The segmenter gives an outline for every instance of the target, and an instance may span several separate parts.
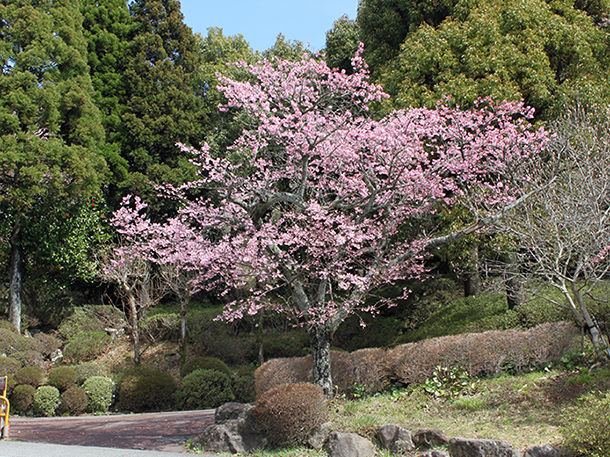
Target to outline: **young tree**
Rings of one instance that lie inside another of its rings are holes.
[[[538,171],[528,185],[534,187],[543,182],[553,182],[526,201],[506,223],[506,228],[516,239],[519,246],[521,270],[527,279],[535,284],[550,285],[561,293],[566,304],[547,299],[558,306],[568,306],[575,318],[589,334],[596,349],[601,347],[600,336],[589,310],[588,300],[595,295],[595,286],[606,279],[610,266],[608,255],[610,248],[610,125],[607,112],[589,112],[581,106],[577,106],[553,124],[555,135],[551,143],[548,156],[536,163]]]
[[[164,231],[181,234],[183,240],[172,245],[185,263],[199,272],[195,284],[200,288],[228,291],[239,287],[251,289],[249,297],[228,304],[222,318],[230,321],[268,309],[288,314],[306,327],[310,335],[315,382],[331,395],[330,344],[335,330],[348,314],[358,311],[376,312],[365,300],[378,286],[409,277],[416,277],[425,270],[422,261],[425,251],[474,231],[497,218],[499,213],[477,221],[458,233],[435,238],[420,229],[423,220],[440,206],[459,199],[474,210],[485,204],[488,212],[514,205],[520,195],[513,178],[519,179],[520,165],[544,145],[546,133],[533,130],[525,118],[532,114],[519,104],[485,102],[477,110],[462,112],[439,106],[436,110],[417,109],[396,112],[377,122],[368,116],[368,103],[386,96],[380,88],[369,83],[364,61],[358,56],[352,61],[353,75],[329,69],[324,62],[305,57],[299,62],[279,61],[244,66],[254,78],[254,82],[238,82],[223,78],[221,88],[228,101],[224,109],[244,109],[257,124],[236,140],[227,158],[213,158],[205,146],[200,152],[181,146],[197,155],[195,161],[200,168],[200,180],[178,189],[168,186],[165,191],[184,202],[178,216],[161,225],[150,223],[142,213],[142,205],[124,206],[115,216],[123,234],[146,240],[140,245],[144,250],[168,244]],[[188,192],[204,192],[199,199],[187,199]]]

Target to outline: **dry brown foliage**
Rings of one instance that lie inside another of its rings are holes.
[[[327,400],[321,388],[309,383],[298,383],[281,385],[264,393],[256,402],[253,412],[257,427],[267,438],[270,444],[279,446],[304,443],[314,430],[328,420],[328,407]]]
[[[422,382],[433,374],[438,365],[449,367],[460,365],[472,376],[495,374],[507,369],[521,371],[557,360],[574,344],[578,332],[573,324],[565,322],[543,324],[528,330],[519,330],[493,331],[440,337],[399,346],[387,352],[387,361],[391,369],[391,378],[405,384]]]

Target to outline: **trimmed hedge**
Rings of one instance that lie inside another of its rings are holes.
[[[232,390],[232,381],[226,373],[214,370],[199,369],[192,372],[183,378],[183,387],[175,392],[174,398],[176,403],[176,407],[183,410],[215,408],[225,403],[233,401],[235,397]]]
[[[173,395],[177,388],[176,382],[171,375],[153,367],[143,366],[139,366],[131,369],[126,372],[119,385],[119,400],[118,405],[120,410],[132,412],[159,411],[170,410],[173,406]]]

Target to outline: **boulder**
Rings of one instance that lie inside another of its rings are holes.
[[[310,446],[314,449],[322,449],[326,443],[329,437],[331,428],[331,422],[326,422],[317,428],[310,436],[307,441]]]
[[[556,448],[552,446],[548,445],[542,446],[535,446],[526,450],[524,456],[525,457],[568,457],[572,454],[569,451]]]
[[[395,454],[401,454],[415,449],[415,445],[412,439],[411,432],[408,430],[396,425],[384,425],[378,429],[377,434],[382,448],[386,449]]]
[[[450,457],[449,453],[443,450],[430,450],[432,451],[427,451],[423,453],[417,455],[417,457]]]
[[[513,446],[508,443],[499,440],[481,439],[451,438],[450,442],[451,448],[451,457],[520,457],[520,452],[514,449]]]
[[[194,445],[208,452],[241,454],[245,454],[263,447],[263,439],[257,431],[251,413],[252,405],[244,405],[236,403],[228,403],[218,408],[215,414],[215,419],[216,423],[206,428],[202,434],[194,441]]]
[[[375,454],[375,447],[371,441],[354,433],[346,433],[333,431],[329,436],[327,445],[330,452],[330,457],[373,457]]]
[[[449,439],[444,431],[436,429],[420,429],[413,434],[413,442],[418,448],[427,449],[439,446],[443,446],[449,443]]]

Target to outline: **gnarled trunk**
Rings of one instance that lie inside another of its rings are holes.
[[[9,320],[20,334],[21,328],[22,294],[23,260],[21,222],[19,219],[14,228],[10,241],[11,245],[10,266],[9,301]]]
[[[330,347],[334,331],[331,325],[327,324],[312,324],[309,329],[310,343],[312,353],[313,369],[313,382],[321,388],[326,396],[332,397],[334,392],[332,379]]]

